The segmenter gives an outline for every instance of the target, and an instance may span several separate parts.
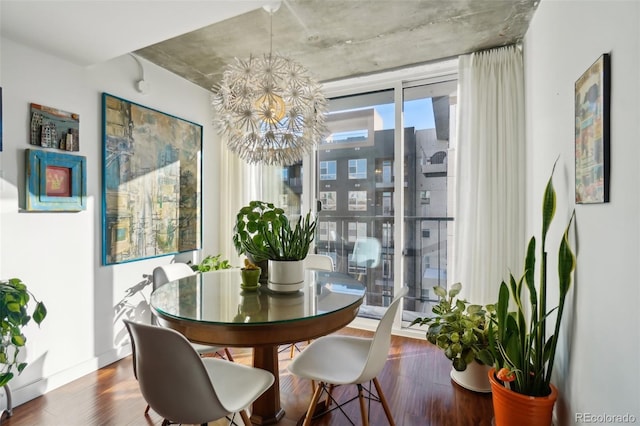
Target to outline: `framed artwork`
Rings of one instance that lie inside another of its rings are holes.
[[[40,150],[26,149],[26,211],[80,211],[86,209],[86,157]]]
[[[31,103],[30,144],[40,146],[46,148],[54,148],[66,151],[79,151],[79,115],[53,108],[33,103]]]
[[[609,202],[610,152],[610,54],[604,54],[587,69],[575,83],[575,202],[584,204]]]
[[[128,262],[170,254],[201,249],[201,170],[202,126],[180,118],[108,94],[103,92],[103,261],[104,265]]]

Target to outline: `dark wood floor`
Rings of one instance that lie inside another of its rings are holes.
[[[388,360],[379,379],[391,408],[396,424],[400,426],[425,426],[434,425],[477,426],[490,426],[493,412],[490,394],[481,394],[469,391],[452,382],[449,376],[450,364],[441,351],[425,341],[394,336]],[[152,411],[146,417],[143,413],[146,404],[141,395],[132,372],[131,356],[119,361],[15,408],[12,417],[3,419],[2,425],[6,426],[117,425],[161,425],[162,419]],[[281,399],[286,415],[277,425],[284,426],[293,426],[305,411],[310,397],[310,383],[291,376],[286,369],[289,355],[287,351],[280,355],[281,381]],[[339,412],[334,412],[314,422],[314,425],[331,425],[340,426],[350,424]],[[371,404],[371,426],[387,424],[382,408],[377,404]],[[232,349],[237,362],[251,363],[251,351],[242,349]],[[350,404],[346,409],[355,422],[359,424],[359,409],[357,401]],[[364,331],[346,329],[341,333],[357,335],[371,335]],[[226,425],[226,421],[216,421],[209,425]],[[344,387],[336,395],[354,390]]]

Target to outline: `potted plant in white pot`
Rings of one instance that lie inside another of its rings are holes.
[[[518,425],[527,426],[549,426],[552,421],[553,408],[557,397],[557,388],[550,383],[562,317],[564,312],[565,301],[572,282],[572,275],[577,261],[569,243],[569,233],[575,212],[570,217],[559,245],[557,260],[558,304],[547,309],[547,287],[549,283],[547,267],[547,234],[556,210],[556,194],[552,182],[553,170],[545,190],[542,209],[542,226],[539,265],[539,283],[536,285],[536,240],[533,236],[528,243],[523,276],[517,280],[511,275],[509,283],[501,282],[498,300],[492,315],[495,326],[490,328],[489,343],[495,360],[494,367],[489,373],[491,384],[496,426]],[[527,298],[521,297],[524,286],[529,294]],[[510,301],[516,309],[510,311]]]
[[[316,222],[311,216],[311,211],[304,216],[300,216],[294,228],[287,218],[283,216],[280,227],[265,228],[261,230],[267,256],[269,273],[268,282],[268,288],[275,291],[290,292],[298,290],[302,287],[304,279],[304,260],[308,254],[310,246],[315,236]]]
[[[493,357],[489,349],[488,328],[491,324],[489,313],[481,305],[471,304],[467,301],[458,297],[463,285],[459,283],[452,285],[448,292],[444,287],[437,286],[433,287],[435,293],[438,297],[439,301],[432,309],[433,316],[416,318],[411,325],[428,326],[426,333],[427,340],[442,349],[445,355],[452,363],[451,378],[457,383],[467,389],[478,392],[490,392],[491,388],[487,377],[488,371],[493,363]]]

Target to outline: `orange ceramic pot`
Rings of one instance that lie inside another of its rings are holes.
[[[491,384],[495,426],[550,426],[552,422],[553,408],[558,394],[557,389],[554,385],[550,384],[551,390],[551,394],[543,397],[535,397],[517,393],[503,386],[501,382],[495,377],[495,370],[493,367],[488,373]]]

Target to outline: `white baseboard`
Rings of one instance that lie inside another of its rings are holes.
[[[13,408],[32,400],[82,377],[131,354],[131,346],[128,344],[119,348],[115,348],[99,356],[86,361],[73,367],[46,377],[41,378],[33,382],[15,388],[10,384]],[[6,397],[1,387],[0,390],[0,400],[2,404],[0,409],[6,408]]]

